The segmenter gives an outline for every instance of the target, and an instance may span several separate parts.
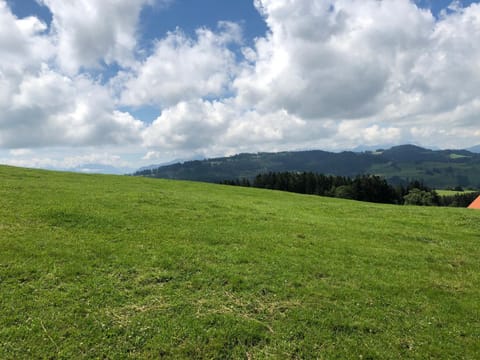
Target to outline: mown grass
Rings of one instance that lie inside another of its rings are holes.
[[[139,359],[148,358],[247,359],[474,359],[480,357],[480,221],[480,212],[464,209],[388,206],[262,190],[195,183],[108,176],[94,176],[0,167],[0,359],[73,358]]]
[[[466,190],[462,191],[450,190],[435,190],[439,196],[450,196],[461,195],[471,193],[476,191],[473,190]]]

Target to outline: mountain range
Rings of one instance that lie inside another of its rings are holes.
[[[433,150],[413,145],[401,145],[385,149],[379,149],[371,151],[356,152],[346,151],[337,153],[318,150],[291,152],[267,153],[248,153],[227,157],[190,161],[136,171],[134,175],[159,178],[213,182],[219,182],[244,178],[252,179],[260,173],[273,172],[311,172],[343,176],[354,176],[362,174],[370,174],[382,176],[393,184],[399,184],[406,183],[412,180],[420,180],[430,187],[441,189],[459,186],[474,189],[480,189],[480,154],[466,150]]]

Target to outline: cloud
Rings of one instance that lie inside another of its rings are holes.
[[[0,67],[0,148],[25,148],[55,146],[61,145],[78,146],[137,143],[141,141],[142,123],[128,114],[116,110],[115,103],[108,88],[103,86],[87,74],[70,75],[61,73],[53,64],[56,53],[54,42],[46,31],[46,25],[33,17],[19,19],[14,16],[4,2],[0,1]]]
[[[0,0],[0,47],[2,56],[0,56],[0,81],[4,80],[6,76],[20,75],[24,69],[38,68],[41,63],[46,61],[54,55],[55,51],[54,47],[49,38],[45,33],[48,26],[35,17],[28,17],[21,19],[16,18],[11,12],[4,0]],[[8,92],[1,96],[4,100]]]
[[[264,17],[269,29],[265,37],[257,39],[254,48],[243,49],[245,57],[232,80],[232,95],[212,101],[193,100],[206,94],[199,91],[185,91],[187,103],[183,102],[180,90],[170,103],[182,102],[166,109],[153,126],[146,129],[146,145],[150,147],[213,151],[221,149],[265,149],[313,147],[322,146],[332,148],[352,147],[362,144],[387,144],[407,142],[418,142],[428,145],[462,146],[478,143],[478,89],[480,85],[480,43],[476,40],[480,35],[480,5],[473,4],[466,8],[452,6],[437,19],[429,11],[417,7],[414,2],[405,0],[378,1],[332,0],[305,0],[291,1],[257,0],[255,4]],[[149,87],[144,83],[139,88],[150,94]],[[162,99],[165,95],[156,93],[155,98]]]
[[[332,146],[345,143],[346,129],[356,126],[344,126],[348,121],[369,118],[383,112],[397,94],[396,85],[406,77],[408,71],[425,46],[435,21],[429,12],[419,10],[413,3],[401,0],[388,2],[368,1],[306,1],[284,2],[266,0],[255,3],[264,16],[270,31],[266,36],[257,40],[254,49],[244,48],[245,61],[239,65],[231,84],[233,95],[213,102],[194,99],[207,95],[204,71],[195,72],[196,65],[186,72],[173,58],[187,59],[190,64],[192,57],[179,52],[168,61],[160,58],[161,70],[148,66],[149,59],[141,70],[150,69],[131,93],[137,95],[137,105],[151,97],[161,101],[170,88],[170,77],[179,90],[171,100],[162,104],[181,102],[181,106],[175,105],[165,108],[163,114],[145,132],[146,145],[150,147],[213,151],[217,149],[266,149]],[[369,131],[356,131],[351,141],[393,141],[403,133],[396,128],[377,124],[373,121],[361,122]],[[212,53],[211,58],[222,59],[218,54],[228,50],[222,42],[218,48],[203,47],[206,53]],[[177,73],[187,73],[191,77],[185,83]],[[199,88],[189,92],[191,84],[202,84]],[[165,40],[164,47],[171,49],[172,44]],[[210,119],[220,119],[213,128]],[[222,64],[216,60],[209,64]]]
[[[162,155],[160,152],[156,151],[149,151],[141,158],[144,160],[154,160],[161,159]]]
[[[246,110],[237,104],[233,98],[220,101],[196,100],[180,103],[163,111],[160,117],[144,130],[144,145],[152,149],[162,149],[170,151],[176,150],[193,153],[218,154],[233,153],[243,151],[250,151],[254,147],[257,151],[292,146],[300,147],[305,146],[304,141],[309,142],[314,134],[316,140],[324,139],[333,134],[330,122],[320,123],[310,126],[303,120],[282,110],[271,113],[262,114],[254,110]],[[156,154],[159,152],[153,151],[148,154]]]
[[[154,0],[78,0],[74,1],[54,0],[39,0],[50,9],[53,15],[52,28],[52,34],[58,47],[57,60],[63,70],[70,74],[75,74],[82,68],[90,69],[99,67],[102,62],[109,64],[117,63],[124,67],[132,64],[134,60],[134,53],[137,43],[137,25],[142,7],[147,4],[152,4]]]
[[[108,167],[114,167],[120,169],[132,169],[132,164],[124,160],[121,155],[112,153],[108,151],[99,152],[90,150],[82,151],[77,151],[75,155],[67,148],[60,148],[54,149],[50,148],[34,152],[28,149],[12,150],[10,155],[14,157],[8,157],[2,158],[0,154],[0,163],[15,166],[38,168],[45,168],[63,170],[80,170],[86,164]],[[98,168],[93,169],[98,171]]]
[[[34,17],[19,19],[13,15],[4,0],[0,2],[0,147],[12,149],[59,146],[79,147],[132,144],[143,147],[144,160],[162,159],[162,153],[185,158],[190,154],[221,155],[244,151],[260,151],[314,148],[340,149],[358,146],[412,142],[433,146],[464,147],[480,143],[480,131],[478,127],[480,72],[480,5],[475,3],[463,8],[457,2],[436,17],[410,0],[284,0],[255,0],[255,5],[265,19],[269,32],[255,40],[253,46],[245,48],[241,25],[222,21],[216,29],[201,28],[191,37],[178,28],[155,41],[152,51],[139,49],[137,27],[141,8],[154,4],[153,0],[117,0],[68,2],[57,0],[41,0],[53,13],[51,28]],[[139,121],[126,110],[154,106],[162,114],[150,124]],[[121,69],[107,84],[101,82],[92,70],[106,64],[119,64]]]
[[[241,42],[241,30],[238,24],[226,22],[221,22],[217,33],[205,28],[196,30],[196,39],[190,38],[179,29],[173,32],[168,33],[165,38],[157,41],[154,52],[143,62],[137,65],[135,71],[121,74],[116,81],[121,83],[124,88],[121,97],[121,102],[126,105],[140,106],[147,104],[157,105],[163,107],[198,98],[211,97],[222,97],[229,89],[236,70],[236,61],[235,54],[228,47],[233,43],[237,44]]]
[[[290,123],[291,131],[277,132],[276,143],[281,145],[308,144],[332,148],[353,147],[359,144],[386,144],[408,142],[419,142],[433,146],[442,144],[459,147],[480,142],[477,131],[463,131],[467,128],[478,129],[476,111],[478,104],[480,45],[476,40],[480,34],[480,5],[474,4],[466,8],[454,6],[437,21],[429,11],[418,8],[413,2],[405,0],[377,1],[373,0],[291,1],[257,0],[255,5],[264,16],[269,28],[269,34],[257,40],[254,48],[244,51],[248,56],[233,86],[236,92],[235,103],[257,117],[256,123],[269,129],[265,123],[274,124],[273,117],[281,123],[281,114],[304,121],[303,131],[295,131],[298,127]],[[244,126],[245,141],[254,148],[262,144],[250,127]],[[241,117],[228,129],[242,128],[242,121],[249,122]],[[272,139],[272,133],[267,131],[263,135],[264,144]]]
[[[78,76],[74,78],[63,76],[46,67],[38,74],[25,75],[18,86],[18,91],[12,94],[10,104],[1,108],[0,124],[2,128],[0,135],[0,146],[12,148],[21,147],[35,147],[64,145],[77,146],[112,144],[127,144],[139,141],[143,123],[134,119],[131,115],[117,111],[108,91],[85,76]]]
[[[144,132],[144,142],[147,147],[154,147],[168,149],[196,150],[217,142],[224,133],[228,124],[229,118],[227,118],[229,110],[222,102],[213,102],[198,100],[187,102],[181,102],[174,106],[163,111],[160,117],[153,122]]]
[[[9,151],[10,155],[15,156],[13,157],[29,156],[34,153],[29,149],[14,149]]]
[[[336,1],[309,1],[281,2],[270,0],[256,1],[257,6],[263,13],[270,30],[268,36],[256,41],[256,62],[234,81],[242,101],[267,111],[282,108],[305,119],[354,119],[372,115],[383,109],[398,81],[402,81],[417,56],[423,52],[435,20],[430,13],[419,9],[411,2],[404,0],[380,1],[369,0],[363,1],[342,0]]]

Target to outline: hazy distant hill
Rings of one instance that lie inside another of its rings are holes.
[[[469,151],[475,153],[480,153],[480,145],[479,145],[466,149]]]
[[[58,170],[63,170],[82,173],[93,174],[105,174],[120,175],[130,172],[129,168],[122,167],[122,168],[101,164],[84,164],[79,166],[71,168],[61,169],[55,169]]]
[[[317,150],[313,151],[247,154],[241,154],[229,157],[184,162],[136,172],[134,175],[159,178],[178,179],[211,182],[218,182],[229,179],[244,178],[253,178],[258,174],[272,171],[276,172],[287,171],[312,172],[345,176],[354,176],[360,174],[373,174],[383,176],[392,183],[400,183],[415,179],[424,181],[427,185],[437,188],[442,188],[458,186],[480,188],[480,155],[466,150],[432,150],[412,145],[400,145],[386,150],[380,149],[375,151],[335,153]]]

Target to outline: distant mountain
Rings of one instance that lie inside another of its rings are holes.
[[[370,152],[375,151],[379,149],[387,149],[393,147],[391,146],[395,146],[392,144],[388,144],[390,145],[360,145],[350,150],[350,151],[357,152]]]
[[[198,157],[194,157],[192,158],[187,159],[189,160],[181,159],[177,159],[167,162],[159,164],[154,164],[145,166],[138,169],[137,172],[141,172],[147,170],[151,170],[166,166],[175,164],[179,163],[183,163],[186,161],[191,161],[200,160],[204,158]]]
[[[173,161],[160,164],[155,164],[144,166],[137,170],[137,172],[141,172],[145,171],[152,170],[165,166],[171,165],[177,163],[181,162],[177,160],[175,160]]]
[[[466,150],[432,150],[413,145],[392,146],[390,149],[360,152],[352,152],[348,151],[337,153],[318,150],[293,152],[241,154],[230,157],[226,157],[203,160],[189,161],[136,172],[134,175],[160,178],[177,179],[211,182],[219,182],[241,178],[253,178],[260,173],[289,171],[298,172],[312,172],[343,176],[355,176],[361,174],[373,174],[382,176],[392,183],[404,183],[414,180],[423,180],[426,185],[437,188],[445,188],[458,186],[476,188],[480,188],[480,155]]]
[[[467,150],[474,153],[480,153],[480,145],[476,145],[476,146],[471,147],[467,149],[465,150]]]
[[[104,174],[121,175],[133,172],[131,168],[118,168],[113,166],[101,164],[84,164],[72,168],[58,169],[56,170],[64,170],[74,172],[92,174]]]

